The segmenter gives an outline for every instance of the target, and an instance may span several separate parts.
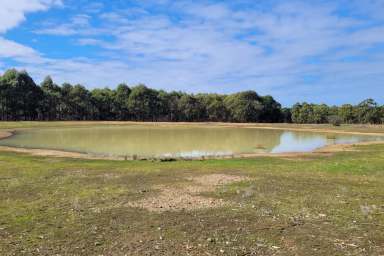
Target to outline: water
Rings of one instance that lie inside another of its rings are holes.
[[[19,131],[12,137],[0,140],[0,145],[29,148],[50,149],[85,153],[108,156],[167,157],[185,157],[220,156],[261,153],[309,152],[329,144],[353,143],[365,141],[370,141],[383,139],[382,137],[372,136],[303,132],[262,129],[230,127],[177,126],[129,125],[119,126],[115,125],[102,126],[29,129]]]

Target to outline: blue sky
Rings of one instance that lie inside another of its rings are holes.
[[[48,74],[59,84],[66,82],[83,84],[88,88],[107,86],[113,88],[123,81],[130,85],[144,83],[153,88],[194,92],[210,92],[229,93],[252,89],[263,95],[269,94],[285,105],[291,105],[298,101],[333,104],[356,103],[366,98],[372,97],[380,103],[384,103],[384,0],[296,0],[245,0],[229,1],[198,0],[192,1],[150,0],[0,0],[0,72],[10,68],[26,69],[38,83]]]

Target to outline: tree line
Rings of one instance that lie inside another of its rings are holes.
[[[298,103],[293,106],[291,110],[291,118],[293,123],[306,124],[310,123],[314,124],[331,123],[335,125],[338,125],[342,123],[347,124],[384,124],[384,106],[381,106],[372,99],[367,99],[356,105],[346,104],[339,106],[328,106],[324,104],[320,104]]]
[[[118,85],[115,90],[107,88],[88,90],[82,85],[72,85],[66,82],[60,86],[54,83],[48,75],[40,85],[36,84],[26,71],[19,71],[12,69],[5,72],[0,78],[0,120],[4,121],[35,120],[102,120],[141,121],[198,122],[208,121],[217,122],[263,122],[326,123],[330,122],[355,123],[384,123],[384,108],[371,100],[367,100],[356,106],[346,105],[339,107],[304,103],[296,104],[291,108],[284,108],[271,96],[261,96],[254,91],[245,91],[228,95],[218,94],[191,94],[175,91],[169,92],[149,88],[142,84],[131,87],[125,84]]]
[[[82,85],[72,85],[66,82],[60,86],[54,83],[49,76],[38,86],[26,72],[12,69],[5,72],[0,78],[0,120],[122,120],[145,121],[212,121],[235,122],[278,122],[282,120],[281,105],[270,96],[261,96],[252,90],[229,95],[213,94],[189,94],[181,92],[168,92],[161,90],[155,90],[142,85],[130,87],[125,84],[121,84],[114,90],[108,88],[88,90]]]

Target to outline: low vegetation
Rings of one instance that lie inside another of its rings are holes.
[[[0,76],[0,120],[87,120],[162,121],[177,122],[182,121],[195,122],[199,121],[244,122],[264,122],[274,123],[278,122],[309,123],[319,124],[326,123],[338,124],[343,123],[350,124],[354,123],[377,124],[384,122],[384,107],[379,105],[371,99],[366,100],[355,106],[348,104],[339,107],[304,103],[295,104],[292,108],[284,108],[271,96],[261,96],[252,90],[229,95],[213,94],[189,94],[181,92],[166,92],[162,90],[155,90],[142,85],[129,87],[125,84],[119,84],[115,90],[107,88],[89,91],[83,85],[73,85],[66,83],[60,86],[54,83],[49,76],[40,85],[36,85],[32,78],[24,71],[20,72],[12,69]]]
[[[323,155],[319,154],[290,158],[263,157],[251,159],[239,159],[165,162],[92,160],[42,157],[0,151],[0,255],[384,255],[384,143],[376,145],[354,146],[350,151]],[[384,132],[383,127],[353,126],[340,126],[337,130]],[[3,123],[0,127],[36,127],[40,123]],[[44,127],[53,124],[43,122]],[[320,125],[319,129],[330,129]],[[318,126],[303,126],[313,128]]]

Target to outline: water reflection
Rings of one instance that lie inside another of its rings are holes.
[[[341,134],[327,134],[303,132],[295,132],[285,131],[281,136],[279,145],[275,147],[271,150],[271,153],[276,153],[299,152],[309,152],[327,145],[340,144],[350,144],[365,141],[369,141],[380,140],[384,138],[373,136],[347,135]]]
[[[167,127],[143,125],[135,126],[104,126],[61,128],[31,129],[20,132],[14,136],[0,141],[0,145],[34,148],[54,149],[102,155],[123,156],[160,157],[187,157],[220,156],[271,152],[271,153],[294,152],[307,152],[329,144],[342,143],[353,143],[361,141],[376,140],[381,138],[368,136],[311,133],[307,132],[296,132],[275,130],[244,128],[210,127],[191,127],[173,126]]]
[[[280,137],[280,144],[275,147],[271,150],[271,153],[275,153],[296,152],[307,152],[323,146],[327,144],[327,140],[324,136],[311,134],[312,135],[293,133],[295,132],[284,132]]]

